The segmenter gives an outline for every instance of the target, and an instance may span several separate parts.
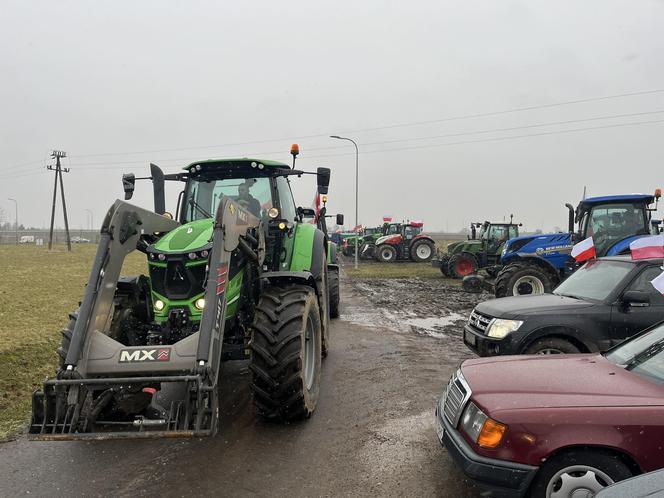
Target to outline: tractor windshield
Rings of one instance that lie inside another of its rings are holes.
[[[197,179],[190,180],[184,204],[184,222],[214,217],[222,196],[227,196],[235,200],[246,208],[257,217],[261,217],[264,212],[272,207],[272,198],[269,178],[246,178],[211,180]]]
[[[605,255],[610,248],[617,242],[630,236],[648,233],[648,229],[644,206],[640,204],[625,203],[596,206],[582,218],[581,227],[586,237],[592,236],[598,256]]]

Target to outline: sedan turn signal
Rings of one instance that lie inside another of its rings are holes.
[[[477,440],[477,444],[481,447],[486,448],[496,448],[501,442],[507,429],[507,426],[496,421],[490,418],[487,418],[483,425]]]

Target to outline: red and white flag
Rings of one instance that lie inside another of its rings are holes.
[[[571,256],[574,257],[577,262],[582,262],[587,260],[596,258],[596,252],[594,244],[592,237],[589,237],[574,245],[571,252]]]
[[[664,295],[664,272],[651,281],[651,283],[655,289],[659,292]]]
[[[392,216],[383,216],[383,222],[388,223],[392,221]]]
[[[664,258],[664,235],[654,235],[656,236],[642,237],[630,243],[631,256],[633,260],[652,258]]]
[[[352,232],[361,232],[363,228],[363,227],[361,224],[356,226],[352,229]]]

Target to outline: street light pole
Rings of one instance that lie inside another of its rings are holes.
[[[350,138],[334,135],[329,138],[344,140],[352,142],[355,147],[356,152],[355,177],[355,228],[359,227],[358,216],[358,183],[359,171],[358,167],[359,159],[359,150],[357,144],[354,140]],[[358,233],[357,237],[355,241],[355,258],[354,267],[357,271],[358,267],[358,255],[360,238]]]
[[[85,209],[85,210],[89,215],[89,221],[88,219],[89,229],[92,230],[93,230],[93,214],[92,210],[88,209]]]
[[[19,241],[18,230],[18,205],[17,200],[16,200],[12,198],[8,198],[8,200],[13,201],[15,204],[15,227],[16,243],[18,246]]]

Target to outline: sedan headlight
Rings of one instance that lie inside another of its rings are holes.
[[[517,331],[523,323],[523,321],[516,320],[498,319],[494,319],[490,325],[486,335],[493,338],[502,339],[510,333]]]
[[[462,428],[467,435],[480,446],[486,448],[496,448],[501,442],[507,430],[507,426],[490,418],[480,409],[473,402],[469,402],[463,414],[461,424]]]

